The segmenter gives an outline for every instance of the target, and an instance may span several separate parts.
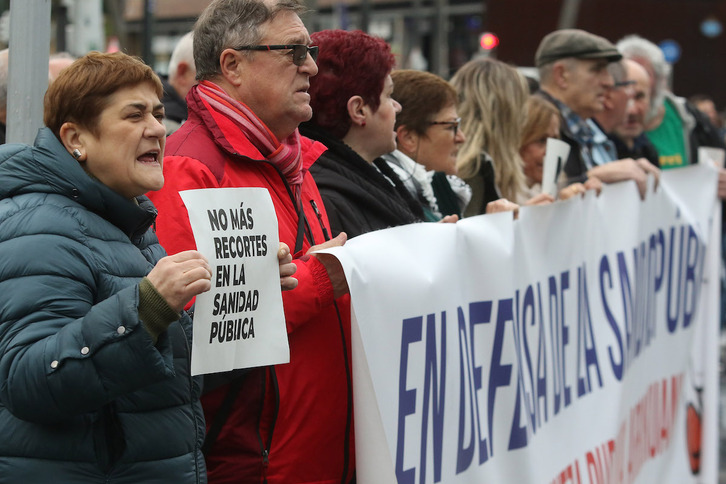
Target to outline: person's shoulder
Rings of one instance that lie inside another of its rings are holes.
[[[23,156],[32,157],[32,147],[28,145],[20,143],[9,143],[0,145],[0,163],[4,160],[18,156]]]
[[[303,168],[310,168],[328,149],[324,144],[301,135],[300,138],[300,142],[303,159]]]
[[[2,235],[0,239],[5,240],[20,237],[40,236],[51,237],[57,236],[60,242],[73,240],[82,241],[88,238],[89,229],[93,227],[96,219],[101,220],[78,203],[58,194],[40,193],[28,193],[0,200],[0,231]]]
[[[213,138],[211,132],[196,118],[191,118],[180,125],[180,127],[167,136],[165,148],[165,156],[169,156],[192,149],[199,146],[205,147],[213,143]]]

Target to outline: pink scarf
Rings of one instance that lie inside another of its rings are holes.
[[[230,124],[219,118],[224,117],[233,124],[235,128],[240,130],[262,155],[282,172],[290,185],[298,192],[303,180],[302,159],[301,153],[300,136],[297,129],[287,138],[280,142],[261,120],[244,104],[232,98],[217,85],[209,81],[201,81],[197,87],[197,92],[229,142],[234,145],[239,133],[225,133],[225,127]]]

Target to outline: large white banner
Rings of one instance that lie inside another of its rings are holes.
[[[593,194],[546,206],[523,208],[517,221],[508,213],[468,218],[456,224],[416,224],[363,235],[332,251],[343,263],[351,291],[353,311],[353,343],[357,477],[362,484],[406,483],[715,483],[716,438],[703,442],[700,428],[716,428],[714,403],[703,398],[715,398],[718,290],[718,244],[708,244],[708,238],[721,236],[715,225],[716,171],[704,165],[663,172],[659,187],[641,202],[633,182],[607,186],[598,198]]]

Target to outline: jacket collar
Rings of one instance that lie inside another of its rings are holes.
[[[32,147],[18,144],[5,145],[0,148],[0,197],[4,198],[27,193],[38,193],[57,194],[72,200],[105,219],[116,226],[131,238],[143,234],[153,222],[156,216],[156,211],[150,201],[143,196],[133,200],[128,200],[85,172],[80,165],[67,151],[49,128],[41,128]]]
[[[197,121],[206,127],[216,145],[227,154],[233,156],[244,156],[253,160],[260,161],[266,161],[265,158],[253,144],[241,132],[238,139],[235,140],[235,145],[241,146],[243,154],[234,149],[231,142],[225,136],[214,121],[212,116],[196,92],[197,86],[193,86],[187,98],[187,103],[189,111],[189,122]],[[314,163],[328,148],[322,143],[310,139],[301,135],[301,145],[303,161],[303,170],[307,171]]]

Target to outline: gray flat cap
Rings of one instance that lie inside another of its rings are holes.
[[[619,61],[623,56],[612,43],[604,38],[579,29],[561,29],[550,33],[542,39],[535,55],[535,66],[539,67],[558,60],[566,58],[591,59],[605,59],[609,62]]]

